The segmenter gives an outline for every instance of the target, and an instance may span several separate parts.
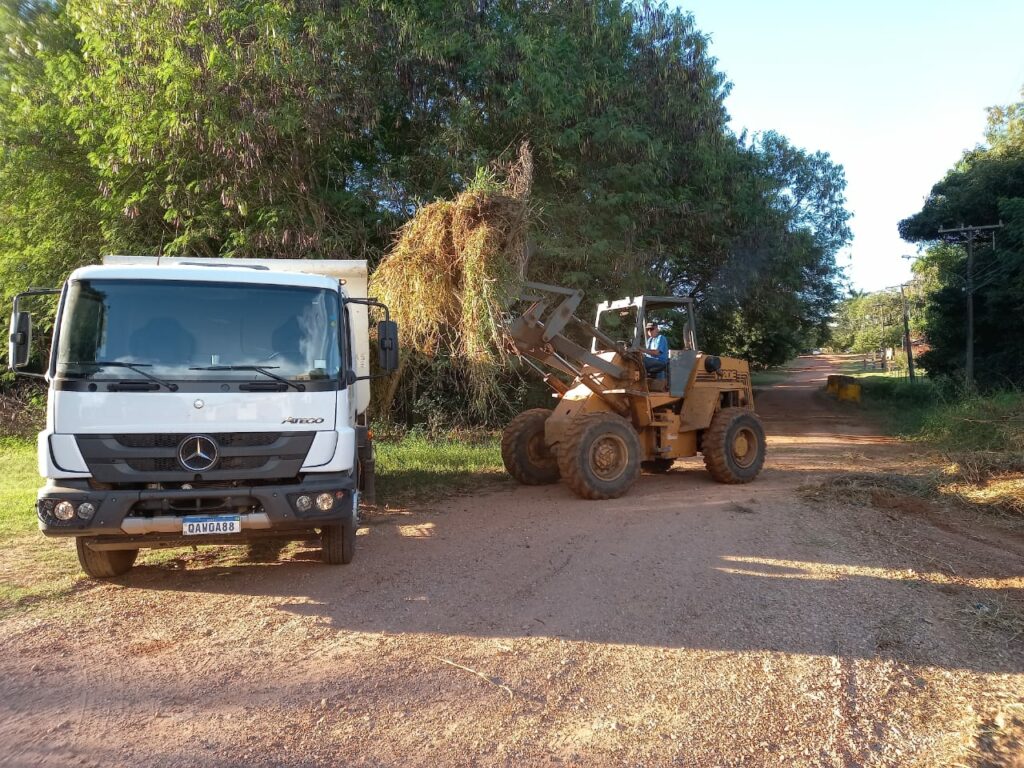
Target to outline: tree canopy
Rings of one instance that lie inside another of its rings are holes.
[[[953,376],[962,376],[965,366],[967,263],[967,249],[962,237],[939,231],[964,226],[1002,225],[998,230],[974,238],[975,371],[978,385],[988,387],[1024,382],[1024,263],[1024,133],[1021,129],[1024,100],[1018,103],[990,109],[986,145],[967,151],[956,165],[932,189],[921,211],[898,224],[902,238],[926,245],[924,255],[915,265],[915,270],[931,286],[926,313],[925,331],[932,349],[921,360],[932,373]]]
[[[224,256],[368,258],[374,265],[393,242],[394,233],[420,205],[461,192],[478,171],[528,140],[535,157],[530,277],[583,288],[592,302],[629,292],[693,294],[701,308],[706,347],[764,363],[778,362],[827,333],[827,320],[838,296],[836,254],[850,239],[843,170],[823,152],[804,151],[772,131],[748,138],[731,133],[723,101],[730,87],[691,16],[661,4],[603,0],[561,2],[494,0],[467,3],[304,0],[140,0],[128,4],[113,0],[5,1],[0,18],[0,212],[0,276],[7,294],[27,285],[61,281],[71,269],[109,252]]]

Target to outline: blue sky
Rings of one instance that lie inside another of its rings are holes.
[[[895,227],[899,220],[919,210],[928,192],[965,150],[983,142],[987,107],[1019,101],[1024,79],[1024,0],[978,0],[970,2],[902,0],[831,3],[806,0],[684,0],[676,5],[693,14],[697,28],[711,37],[710,51],[734,87],[726,102],[734,130],[777,130],[804,149],[826,151],[845,168],[854,242],[840,258],[854,287],[870,291],[899,283],[910,276],[908,262],[899,256],[915,253],[915,247],[900,240]]]

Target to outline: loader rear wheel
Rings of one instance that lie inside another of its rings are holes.
[[[545,443],[545,423],[551,414],[550,410],[539,408],[525,411],[515,418],[504,430],[501,443],[501,452],[504,465],[510,475],[522,484],[529,485],[539,485],[557,482],[559,478],[559,466],[556,458]]]
[[[597,500],[616,498],[626,493],[639,476],[641,447],[638,434],[627,420],[612,413],[601,413],[577,417],[567,429],[558,454],[558,464],[563,480],[580,497]]]
[[[120,576],[128,572],[133,566],[138,556],[138,549],[118,550],[92,550],[82,537],[76,537],[76,548],[79,561],[84,572],[92,578],[103,579]]]
[[[766,455],[766,440],[762,423],[755,413],[749,409],[732,407],[720,410],[714,416],[709,427],[703,434],[702,447],[706,468],[716,481],[729,484],[740,484],[752,481],[762,469]]]

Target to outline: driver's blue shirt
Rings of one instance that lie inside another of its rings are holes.
[[[660,334],[654,337],[650,337],[646,339],[646,348],[652,351],[656,350],[658,354],[650,356],[651,360],[656,360],[662,362],[667,362],[668,358],[668,343],[667,338]]]

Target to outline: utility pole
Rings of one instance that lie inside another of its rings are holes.
[[[904,345],[907,358],[908,372],[910,382],[914,383],[916,379],[915,374],[914,362],[912,344],[910,336],[909,319],[909,311],[903,283],[900,287],[903,311],[904,339]]]
[[[939,234],[953,235],[955,239],[966,241],[968,251],[966,281],[967,303],[967,319],[965,375],[968,386],[973,388],[974,382],[974,309],[973,298],[974,286],[973,279],[974,251],[973,246],[975,238],[979,233],[989,231],[993,233],[994,244],[994,231],[1003,226],[1001,221],[998,225],[976,226],[965,226],[961,224],[960,228],[938,229]]]

